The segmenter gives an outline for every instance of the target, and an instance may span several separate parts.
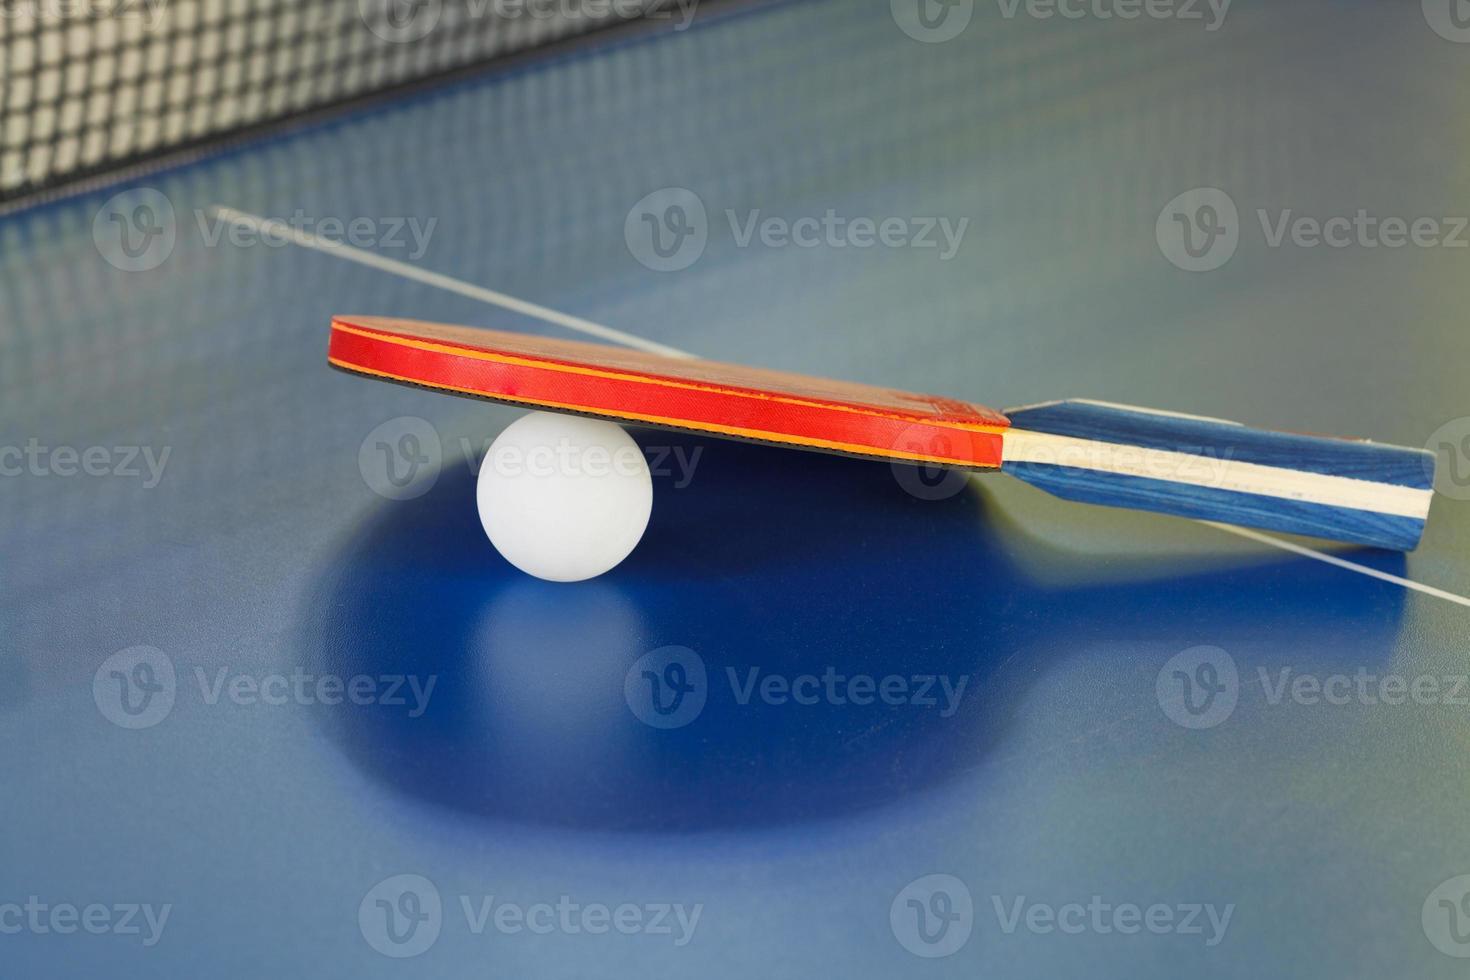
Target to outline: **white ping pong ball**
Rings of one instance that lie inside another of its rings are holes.
[[[482,525],[493,546],[512,564],[528,574],[548,581],[571,582],[594,578],[614,568],[630,554],[645,532],[652,509],[652,479],[642,451],[622,428],[608,421],[535,411],[508,426],[492,444],[482,462],[477,485],[477,506]]]

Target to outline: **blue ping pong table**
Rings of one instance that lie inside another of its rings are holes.
[[[1418,4],[1152,5],[1139,17],[1107,16],[1112,6],[817,1],[713,9],[687,29],[616,35],[391,100],[0,221],[0,885],[0,976],[1019,977],[1460,977],[1470,948],[1470,687],[1470,347],[1463,149],[1470,49]],[[1000,475],[964,480],[855,460],[637,430],[655,470],[655,515],[641,549],[607,577],[570,587],[521,576],[489,548],[472,507],[479,457],[517,411],[344,376],[325,365],[327,322],[340,311],[671,346],[712,357],[1008,406],[1073,395],[1426,447],[1441,453],[1440,487],[1423,546],[1406,557],[1063,502]]]

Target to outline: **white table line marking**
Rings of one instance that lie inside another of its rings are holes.
[[[1270,545],[1289,552],[1386,582],[1398,585],[1404,588],[1470,608],[1470,598],[1420,583],[1284,540],[1250,529],[1208,521],[1197,522],[1254,541]]]

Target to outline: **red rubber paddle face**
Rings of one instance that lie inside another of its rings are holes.
[[[1009,423],[1001,413],[964,402],[782,372],[659,355],[586,342],[556,340],[492,330],[384,318],[340,316],[333,318],[328,358],[332,366],[361,375],[534,408],[604,417],[626,422],[865,457],[987,469],[1001,466],[1002,435]]]

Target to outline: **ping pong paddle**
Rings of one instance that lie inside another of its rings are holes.
[[[978,470],[1002,470],[1065,499],[1145,510],[1409,551],[1421,538],[1432,498],[1433,453],[1361,441],[1257,429],[1231,422],[1084,400],[1056,401],[1000,412],[966,402],[796,374],[492,330],[376,317],[338,316],[332,321],[329,364],[351,373],[498,402],[867,458]]]

